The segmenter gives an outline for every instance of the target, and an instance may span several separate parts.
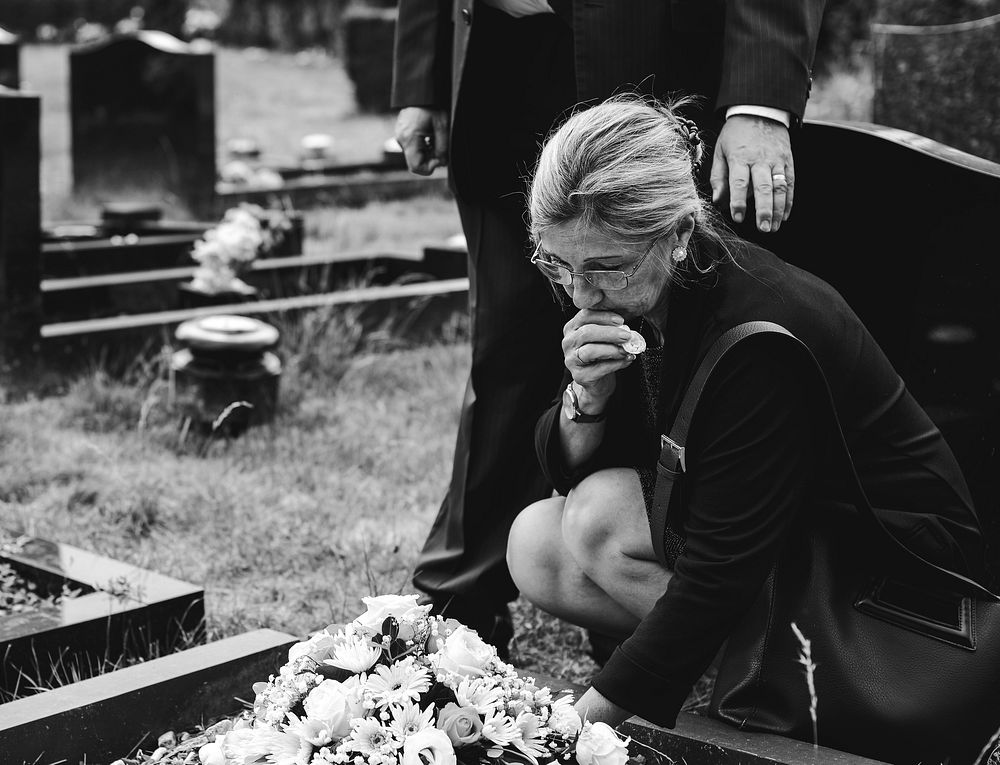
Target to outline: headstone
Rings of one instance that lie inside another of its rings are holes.
[[[100,42],[75,48],[70,52],[70,85],[73,181],[75,193],[102,200],[124,198],[185,208],[194,219],[212,218],[215,180],[215,90],[214,53],[200,45],[186,43],[163,32],[142,31],[112,36]]]
[[[20,86],[20,43],[18,37],[0,27],[0,86],[17,90]]]
[[[797,183],[794,213],[776,234],[758,234],[752,225],[735,226],[737,232],[823,278],[841,292],[878,341],[912,393],[942,431],[962,467],[988,539],[990,559],[994,567],[994,589],[1000,589],[1000,352],[1000,262],[995,244],[995,222],[1000,206],[1000,165],[911,132],[867,123],[806,120],[793,139]],[[816,233],[834,230],[838,199],[847,196],[864,221],[828,237]],[[845,157],[862,172],[845,172]]]
[[[345,66],[349,77],[354,86],[356,103],[360,111],[374,113],[385,113],[390,111],[390,99],[394,37],[397,12],[395,7],[382,7],[365,3],[351,4],[345,12],[343,21]]]
[[[997,64],[996,51],[1000,41],[1000,18],[999,14],[980,18],[973,14],[958,22],[921,24],[877,23],[872,25],[874,83],[873,121],[879,124],[905,129],[973,154],[996,161],[1000,160],[1000,68]],[[879,18],[892,19],[891,9],[885,9]]]
[[[15,363],[29,351],[37,340],[41,323],[40,260],[41,237],[40,176],[40,96],[0,87],[0,362]]]

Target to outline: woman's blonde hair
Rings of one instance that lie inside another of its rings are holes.
[[[731,257],[716,225],[713,211],[697,190],[694,172],[704,150],[691,123],[680,117],[677,110],[691,100],[686,98],[667,102],[627,93],[574,113],[545,139],[528,192],[529,231],[535,243],[546,228],[574,221],[602,232],[608,238],[625,243],[647,243],[671,233],[685,216],[692,215],[696,223],[688,253],[695,269],[705,272],[714,266],[697,249],[697,241],[707,238],[718,242],[724,257]]]

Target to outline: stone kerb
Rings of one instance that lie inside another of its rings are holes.
[[[102,556],[73,546],[32,537],[19,537],[3,532],[0,539],[13,539],[0,547],[0,560],[16,569],[23,577],[52,591],[65,584],[79,592],[78,596],[62,598],[58,605],[6,615],[0,621],[0,687],[10,695],[27,684],[25,678],[45,678],[54,667],[100,666],[106,661],[114,662],[123,654],[143,660],[204,639],[204,589],[179,580]]]
[[[956,23],[922,26],[881,23],[872,24],[875,89],[873,105],[873,121],[879,124],[905,129],[973,154],[996,161],[1000,160],[1000,68],[996,64],[996,51],[1000,41],[1000,13],[983,18]]]
[[[287,659],[287,649],[298,640],[292,635],[264,628],[217,641],[4,704],[0,706],[0,759],[5,765],[84,762],[103,765],[133,752],[138,745],[146,752],[155,749],[158,736],[167,731],[183,731],[241,711],[240,699],[252,699],[252,684],[275,672]]]

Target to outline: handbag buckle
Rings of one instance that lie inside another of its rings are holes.
[[[682,472],[686,472],[685,447],[676,442],[664,433],[661,437],[661,450],[669,449],[674,456]]]

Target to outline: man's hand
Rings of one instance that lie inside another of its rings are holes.
[[[730,210],[733,220],[738,223],[742,222],[746,213],[748,192],[752,187],[757,229],[763,232],[777,231],[783,221],[788,219],[792,207],[795,175],[788,129],[778,121],[763,117],[742,114],[729,117],[724,124],[715,147],[711,175],[713,202],[718,203],[728,193]]]
[[[446,165],[448,156],[449,122],[448,112],[441,110],[433,110],[420,107],[406,107],[399,112],[396,123],[395,136],[403,151],[409,171],[419,175],[430,175],[437,167]]]

